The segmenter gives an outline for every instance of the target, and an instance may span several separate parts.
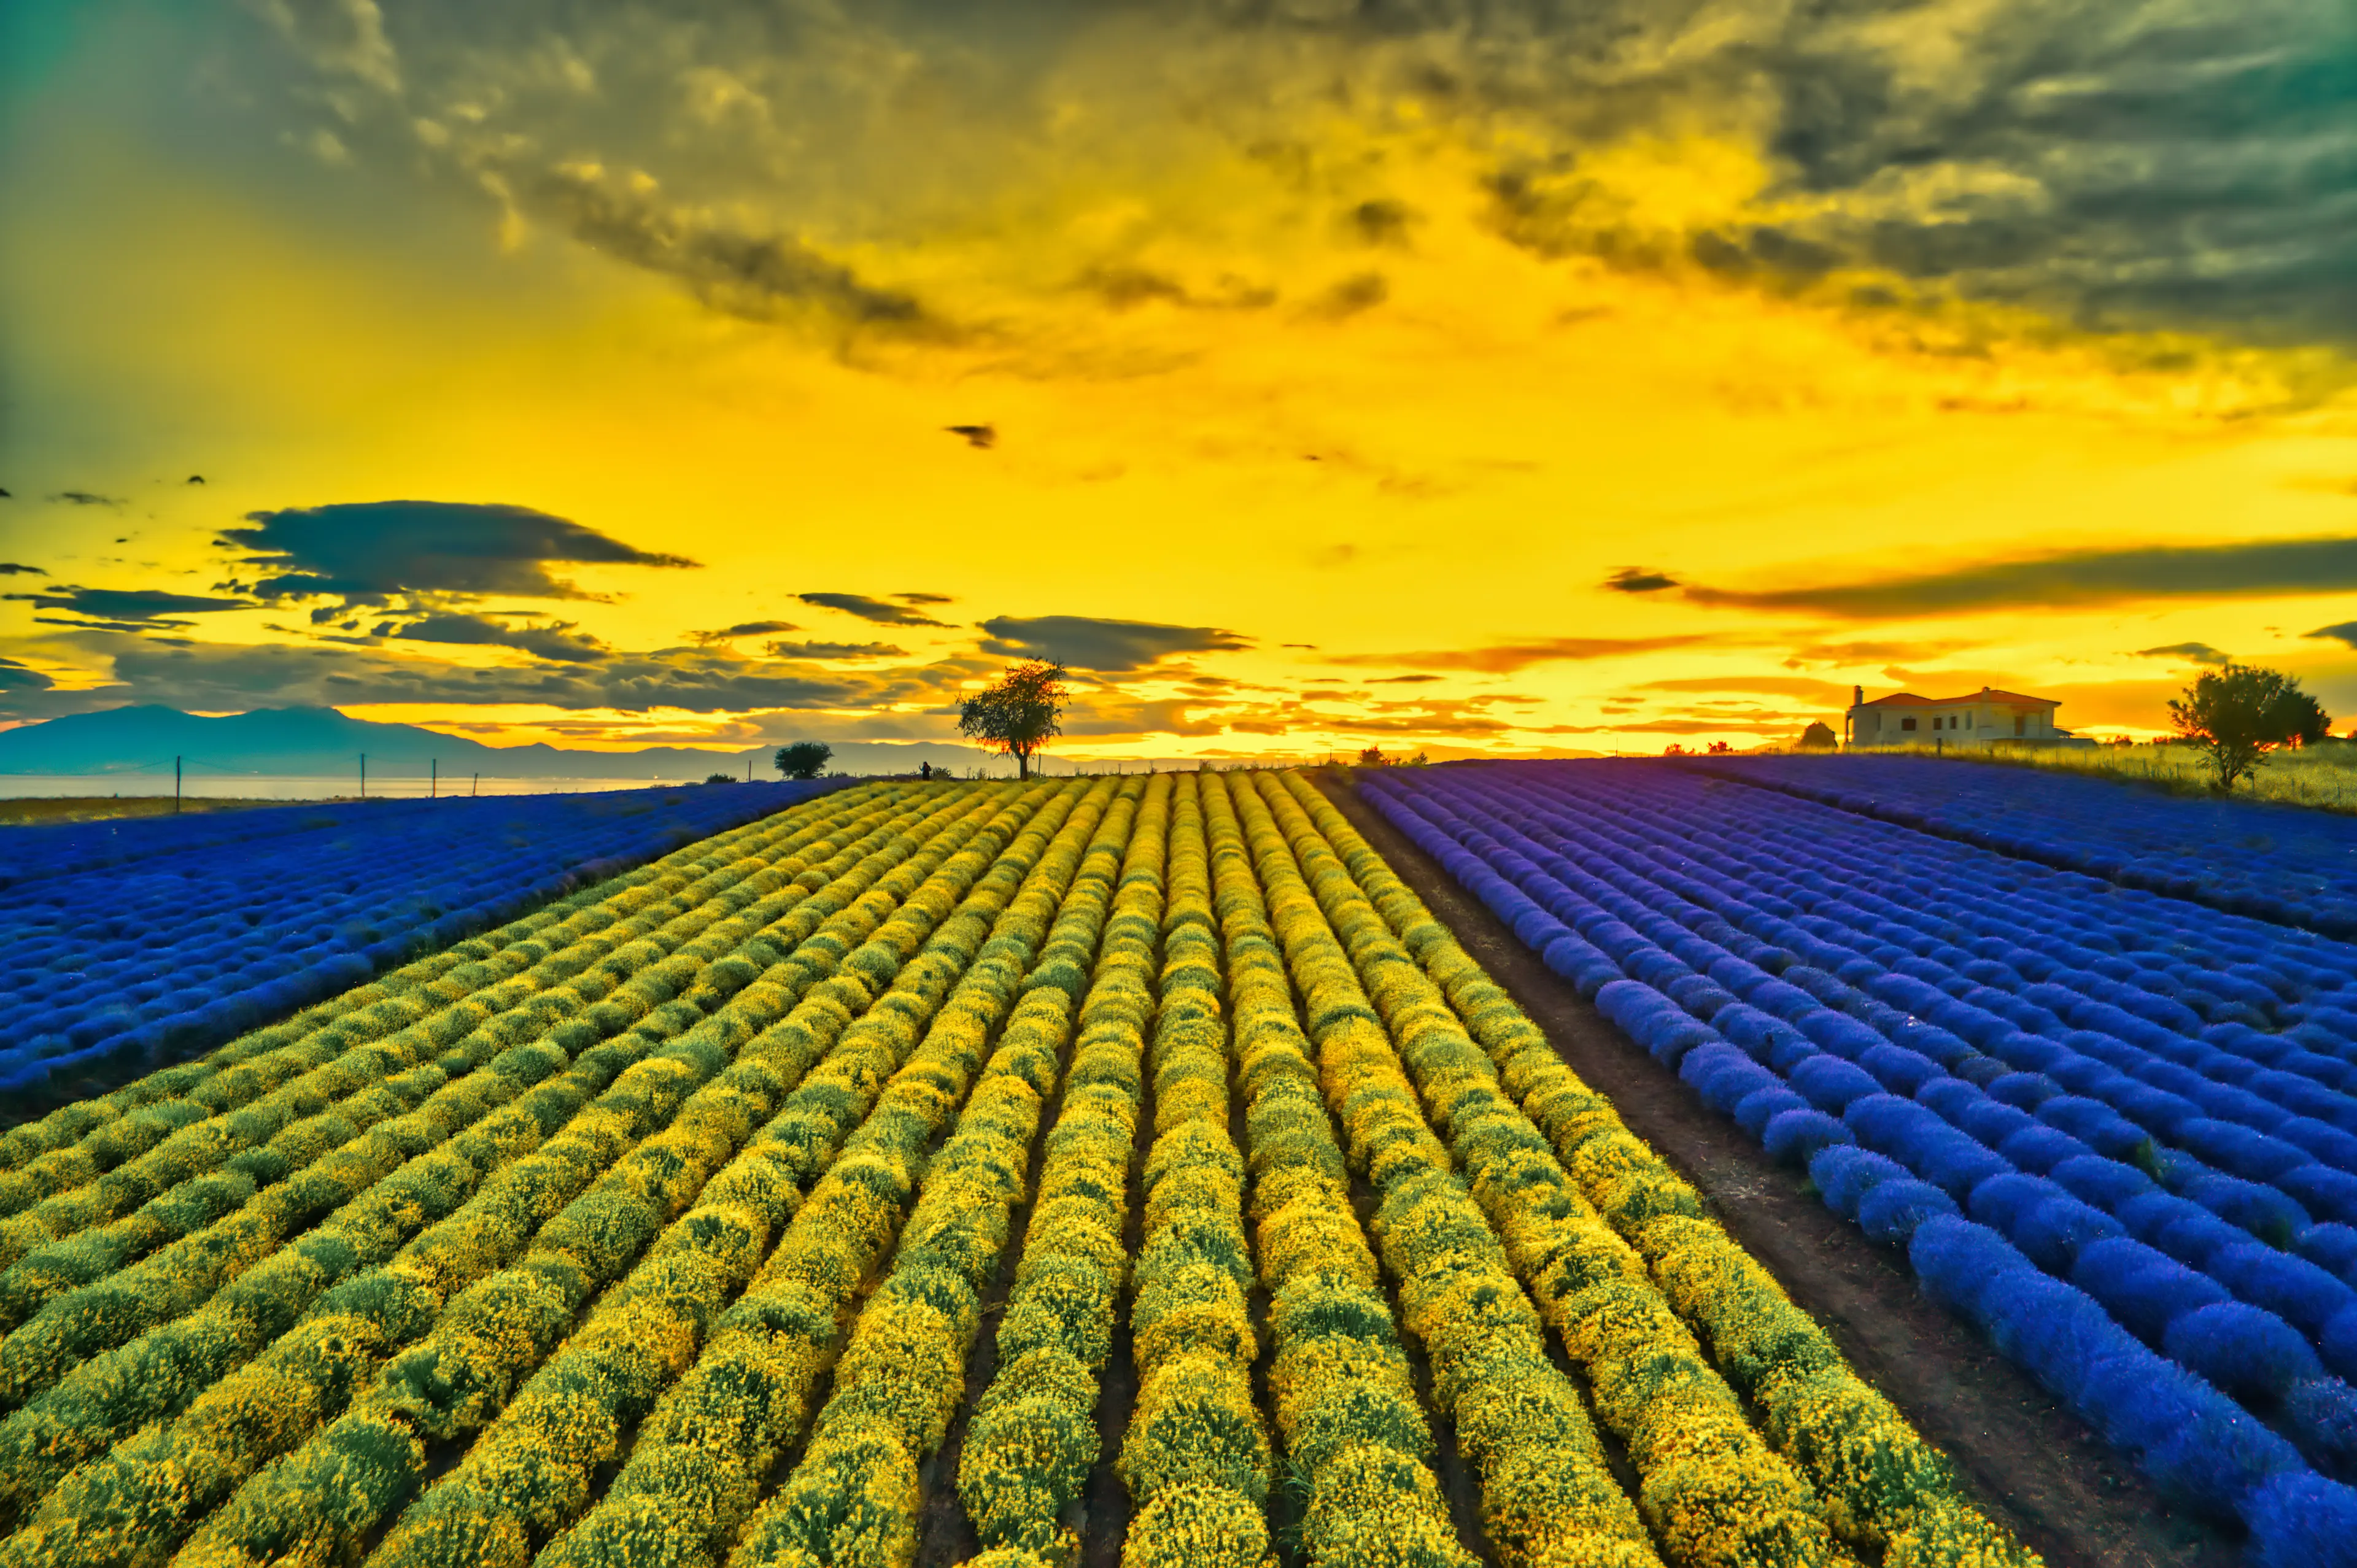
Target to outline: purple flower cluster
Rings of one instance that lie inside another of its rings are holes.
[[[2037,862],[2276,923],[2299,926],[2343,940],[2357,939],[2357,818],[2256,801],[2177,798],[2117,781],[2040,769],[1915,757],[1845,756],[1712,757],[1685,765]]]
[[[1363,789],[1370,800],[1632,1037],[1781,1159],[1805,1165],[1826,1204],[1908,1254],[1922,1283],[2187,1501],[2246,1524],[2267,1563],[2357,1563],[2357,947],[1995,854],[1809,801],[1652,763],[1553,763],[1379,777]]]
[[[417,955],[506,920],[549,898],[834,788],[830,781],[271,809],[219,816],[0,829],[0,863],[8,877],[0,908],[0,1095],[38,1100],[56,1077],[142,1069],[187,1058],[320,1000]]]

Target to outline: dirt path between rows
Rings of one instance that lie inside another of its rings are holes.
[[[1949,1455],[1976,1503],[2060,1568],[2229,1568],[2240,1560],[2240,1536],[2167,1505],[2117,1452],[1961,1323],[1920,1295],[1902,1256],[1878,1247],[1803,1190],[1803,1175],[1781,1167],[1546,968],[1489,909],[1357,797],[1347,778],[1329,770],[1315,775],[1322,790],[1545,1033],[1568,1065],[1615,1105],[1624,1122],[1706,1196],[1720,1222],[1831,1335],[1858,1373],[1895,1402],[1923,1435]]]

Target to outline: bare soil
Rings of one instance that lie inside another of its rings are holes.
[[[1347,777],[1328,769],[1317,777],[1324,792],[1544,1031],[1568,1065],[1615,1106],[1623,1120],[1705,1196],[1718,1220],[1828,1332],[1859,1374],[1893,1401],[1925,1437],[1947,1454],[1976,1504],[2060,1568],[2228,1568],[2239,1561],[2241,1534],[2168,1504],[2096,1434],[1962,1323],[1921,1295],[1902,1255],[1878,1246],[1816,1200],[1801,1174],[1780,1166],[1545,967],[1490,910],[1357,797]]]

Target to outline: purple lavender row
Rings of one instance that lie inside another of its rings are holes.
[[[2253,801],[2206,800],[2164,795],[2126,783],[2040,769],[1900,757],[1710,757],[1689,766],[2024,858],[2078,870],[2121,884],[2342,939],[2357,939],[2357,818]]]
[[[1805,822],[1798,865],[1774,833],[1728,822],[1681,835],[1677,823],[1717,817],[1693,781],[1651,768],[1633,791],[1674,811],[1630,811],[1602,801],[1631,771],[1573,773],[1489,768],[1405,792],[1383,779],[1373,800],[1644,1045],[1783,1158],[1807,1161],[1828,1201],[1881,1240],[1906,1243],[1928,1288],[1964,1314],[2176,1491],[2250,1526],[2276,1563],[2341,1562],[2345,1537],[2298,1521],[2356,1516],[2357,1494],[2307,1467],[2347,1475],[2357,1458],[2357,1395],[2320,1365],[2316,1340],[2332,1343],[2339,1366],[2357,1348],[2357,1294],[2327,1269],[2255,1240],[2251,1228],[2295,1234],[2314,1251],[2357,1262],[2357,1229],[2314,1222],[2298,1203],[2265,1184],[2212,1170],[2093,1096],[2066,1092],[2047,1067],[2104,1090],[2055,1051],[2130,1084],[2127,1075],[1977,1003],[2013,996],[1939,963],[1942,948],[1969,965],[1992,963],[1925,929],[1986,944],[1930,899],[1858,926],[1814,912],[1844,902],[1815,865],[1839,865],[1846,817],[1828,811]],[[2173,1113],[2177,1133],[2198,1122],[2245,1133],[2202,1112],[2251,1106],[2199,1102],[2138,1102]],[[2357,1176],[2299,1153],[2342,1204],[2357,1194]],[[2162,1027],[2108,1002],[2091,1003],[2131,1035]],[[2042,1010],[2048,1029],[2084,1046],[2104,1037]],[[2320,1121],[2342,1164],[2357,1164],[2357,1139]],[[1895,981],[1935,1023],[1873,994]],[[2267,1100],[2217,1083],[2222,1093],[2292,1120]],[[1943,850],[1941,878],[1971,881],[1948,845]],[[2323,965],[2317,988],[2336,991],[2347,977]],[[1926,972],[1946,979],[1973,1002],[1933,989]]]
[[[277,834],[193,843],[96,870],[34,877],[0,895],[0,1095],[28,1097],[77,1072],[145,1069],[188,1058],[368,980],[375,973],[512,918],[546,900],[834,788],[829,781],[402,803],[321,821],[310,807],[253,812],[282,820]]]

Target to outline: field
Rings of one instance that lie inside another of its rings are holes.
[[[2011,854],[1888,819],[1926,808],[1921,780],[1745,781],[1662,762],[852,785],[767,810],[340,987],[203,1054],[0,1133],[0,1564],[681,1564],[1493,1565],[1506,1568],[1983,1568],[2023,1563],[2357,1563],[2357,950],[2298,922],[2334,918],[2336,890],[2257,881],[2229,845],[2173,866],[2179,897],[2048,863],[2087,851],[2075,832]],[[50,877],[93,874],[64,847]]]

